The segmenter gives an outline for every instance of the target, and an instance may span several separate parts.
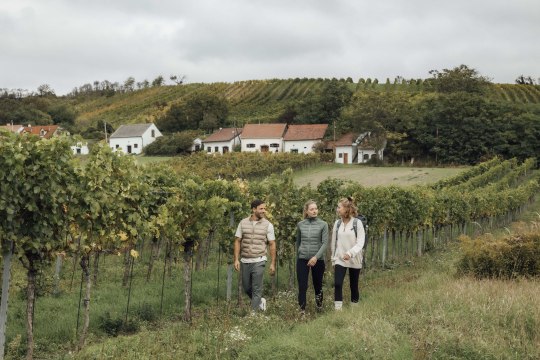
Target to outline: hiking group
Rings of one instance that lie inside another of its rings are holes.
[[[306,309],[306,298],[310,271],[315,295],[316,310],[321,310],[323,306],[323,279],[326,266],[325,261],[329,238],[330,238],[331,262],[334,269],[334,308],[341,311],[343,304],[343,284],[348,269],[351,298],[351,304],[357,304],[360,298],[359,287],[359,277],[362,264],[365,233],[363,222],[358,219],[358,210],[351,197],[339,199],[336,210],[338,218],[335,222],[330,237],[328,224],[318,216],[317,202],[311,200],[305,203],[303,210],[304,219],[297,224],[296,233],[296,269],[298,285],[298,303],[301,313]],[[263,282],[268,250],[270,257],[269,273],[274,275],[276,267],[276,247],[274,227],[266,218],[266,204],[261,200],[256,199],[251,204],[251,214],[239,222],[235,235],[234,250],[234,266],[236,271],[240,271],[243,290],[251,300],[252,312],[265,311],[267,304],[263,294]]]

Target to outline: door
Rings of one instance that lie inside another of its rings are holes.
[[[344,153],[343,162],[344,164],[348,164],[348,153]]]
[[[267,145],[262,145],[261,148],[261,152],[269,152],[269,146]]]
[[[132,153],[132,146],[131,145],[127,145],[127,153],[130,154]]]

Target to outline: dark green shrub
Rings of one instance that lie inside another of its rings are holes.
[[[98,322],[98,327],[108,335],[111,336],[117,336],[121,332],[123,325],[123,319],[116,317],[114,319],[108,311],[104,315],[99,317]]]
[[[470,274],[478,278],[501,278],[508,279],[522,276],[529,277],[540,276],[540,233],[525,233],[499,238],[494,238],[490,233],[474,239],[464,236],[461,239],[461,245],[463,252],[462,257],[458,265],[458,271],[462,274]]]
[[[137,309],[136,314],[139,319],[145,321],[150,322],[154,322],[157,318],[156,310],[151,306],[151,304],[145,302]]]

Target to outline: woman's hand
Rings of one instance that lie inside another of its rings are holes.
[[[316,256],[312,256],[314,257],[310,258],[307,264],[307,265],[311,267],[314,266],[315,266],[315,265],[317,261],[317,257]]]
[[[347,261],[351,259],[351,257],[346,253],[345,255],[344,253],[343,260],[346,261]]]

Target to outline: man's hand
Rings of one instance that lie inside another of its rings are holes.
[[[239,271],[240,269],[240,262],[239,260],[235,260],[234,263],[234,267],[236,271]]]
[[[311,257],[307,263],[307,265],[311,267],[312,267],[313,265],[314,267],[317,262],[317,258],[318,257],[314,256],[312,258]]]
[[[274,264],[270,264],[269,271],[270,275],[274,275],[275,273],[275,266]]]

